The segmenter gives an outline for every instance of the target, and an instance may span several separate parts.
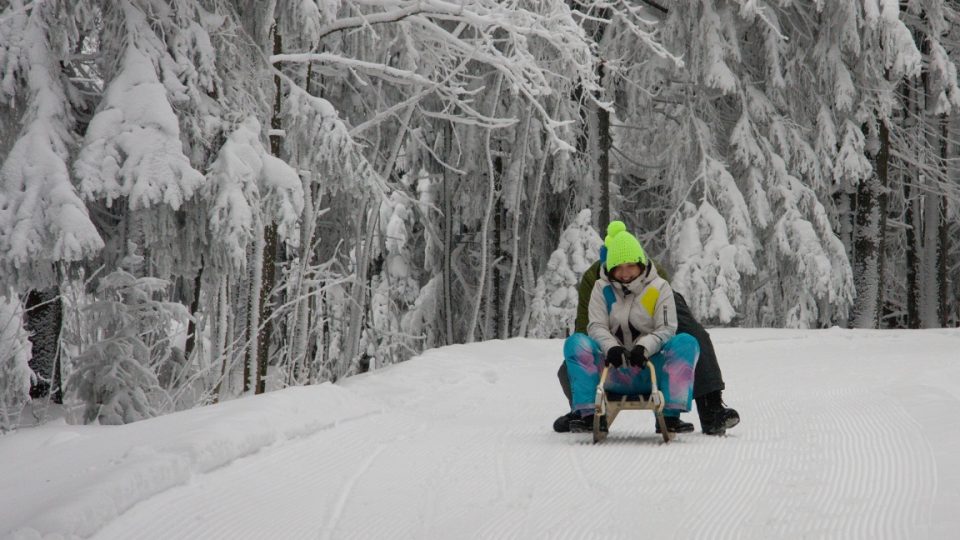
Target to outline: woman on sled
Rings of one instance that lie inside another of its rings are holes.
[[[564,355],[572,392],[569,431],[581,432],[592,431],[596,389],[604,366],[610,367],[604,390],[625,395],[650,393],[651,385],[647,362],[653,363],[659,387],[665,398],[664,415],[668,430],[679,421],[679,413],[690,411],[693,397],[693,378],[699,351],[698,340],[686,333],[677,334],[677,314],[673,292],[668,282],[659,276],[636,238],[627,231],[623,222],[615,221],[609,225],[605,240],[606,260],[590,296],[587,334],[577,333],[569,337],[564,344]]]

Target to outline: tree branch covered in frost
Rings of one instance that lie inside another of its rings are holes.
[[[293,230],[303,209],[303,186],[296,171],[284,162],[269,154],[262,144],[260,137],[260,123],[251,117],[243,121],[227,138],[209,169],[204,190],[206,199],[210,200],[209,223],[216,240],[211,246],[211,257],[213,264],[230,272],[240,272],[246,267],[247,249],[253,237],[255,224],[273,220],[277,222],[279,236],[296,241]]]
[[[346,189],[357,188],[369,194],[384,198],[388,191],[383,179],[373,169],[350,134],[334,108],[327,100],[310,95],[288,79],[290,93],[284,101],[283,116],[287,128],[285,141],[293,162],[298,168],[315,172],[327,190],[334,194]]]
[[[563,3],[531,4],[530,10],[520,5],[509,5],[491,0],[473,0],[462,4],[433,0],[418,0],[414,2],[394,2],[371,4],[352,2],[348,4],[363,15],[333,21],[318,31],[319,36],[329,36],[351,28],[371,29],[369,21],[378,22],[402,20],[401,31],[417,48],[413,53],[426,62],[413,63],[409,68],[398,68],[382,62],[349,57],[331,52],[308,52],[271,55],[271,63],[309,62],[351,70],[391,83],[427,88],[442,102],[441,111],[457,111],[436,113],[453,122],[473,121],[485,125],[497,125],[501,121],[481,115],[471,103],[466,74],[450,75],[451,70],[458,71],[462,59],[494,69],[503,76],[506,88],[523,99],[536,110],[556,149],[571,150],[571,146],[557,131],[564,123],[551,117],[540,103],[540,98],[554,94],[556,85],[551,79],[561,79],[580,83],[591,89],[596,85],[589,44],[581,28],[573,19],[569,9]],[[551,71],[544,70],[541,61],[533,51],[534,45],[550,52]],[[434,84],[442,80],[447,84]],[[533,11],[545,8],[545,12]]]

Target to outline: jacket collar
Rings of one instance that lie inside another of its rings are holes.
[[[644,271],[635,279],[627,284],[622,283],[614,279],[609,273],[605,265],[601,265],[600,279],[604,280],[624,294],[639,294],[657,275],[653,264],[648,261]]]

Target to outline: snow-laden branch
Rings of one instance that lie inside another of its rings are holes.
[[[308,170],[325,172],[340,181],[330,182],[331,190],[335,192],[344,187],[358,184],[370,196],[383,198],[389,190],[383,179],[372,167],[351,135],[332,104],[324,99],[311,95],[301,88],[291,79],[276,69],[276,74],[289,86],[290,92],[283,104],[284,121],[287,126],[287,146],[297,167]]]
[[[418,2],[401,8],[390,11],[376,13],[366,16],[361,16],[341,18],[336,20],[330,24],[322,27],[318,30],[318,41],[321,41],[331,34],[345,30],[371,26],[377,24],[384,24],[398,22],[412,15],[419,13],[423,13],[426,9]]]
[[[14,7],[5,12],[0,15],[0,24],[4,23],[8,20],[19,15],[26,13],[35,8],[40,6],[45,0],[35,0],[32,2],[28,2],[18,7]]]
[[[451,82],[454,77],[458,75],[465,69],[471,58],[466,58],[461,61],[459,66],[454,69],[443,79],[425,88],[420,89],[409,98],[400,102],[393,106],[380,112],[373,117],[351,129],[349,134],[353,137],[357,136],[365,130],[378,124],[387,118],[393,116],[399,111],[414,105],[433,92],[438,91],[444,86]]]
[[[559,133],[566,123],[550,117],[541,102],[544,97],[580,84],[590,93],[598,90],[590,43],[564,3],[535,5],[544,12],[534,12],[519,6],[488,0],[449,2],[441,0],[354,2],[350,4],[361,14],[332,21],[318,31],[320,36],[330,36],[336,32],[378,24],[394,23],[389,29],[415,58],[385,62],[352,56],[342,50],[271,55],[270,62],[276,66],[286,63],[314,63],[326,68],[324,72],[339,71],[380,80],[393,85],[418,87],[414,95],[366,120],[350,132],[354,134],[367,130],[413,104],[434,95],[444,106],[427,114],[453,122],[495,129],[515,125],[516,119],[491,118],[476,111],[467,87],[474,87],[475,70],[467,71],[470,66],[488,66],[502,76],[504,90],[520,96],[535,110],[555,149],[568,150],[572,148]],[[379,40],[389,39],[378,33]]]
[[[274,64],[285,63],[309,63],[313,62],[338,64],[348,68],[365,72],[382,78],[398,84],[414,84],[431,85],[432,81],[412,71],[399,69],[380,63],[369,62],[330,53],[290,53],[288,54],[278,54],[270,56],[270,62]]]
[[[654,32],[643,29],[641,25],[649,27],[655,26],[657,22],[646,19],[639,13],[640,9],[638,6],[633,6],[626,0],[619,0],[617,3],[617,9],[614,13],[618,14],[618,18],[625,28],[646,47],[660,57],[669,60],[675,64],[677,68],[682,68],[684,64],[682,57],[674,54],[667,49],[656,37]]]
[[[241,271],[246,267],[249,244],[256,236],[255,228],[260,224],[272,221],[278,223],[278,233],[281,238],[291,238],[303,208],[303,190],[298,174],[288,164],[273,156],[263,146],[260,138],[261,126],[255,118],[249,116],[231,132],[208,171],[205,184],[206,196],[210,200],[209,225],[217,240],[211,247],[210,257],[215,265],[228,270]]]

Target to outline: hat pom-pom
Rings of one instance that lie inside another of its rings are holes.
[[[607,236],[611,238],[622,232],[626,231],[626,227],[624,222],[618,220],[616,221],[612,221],[608,226],[607,232]]]

